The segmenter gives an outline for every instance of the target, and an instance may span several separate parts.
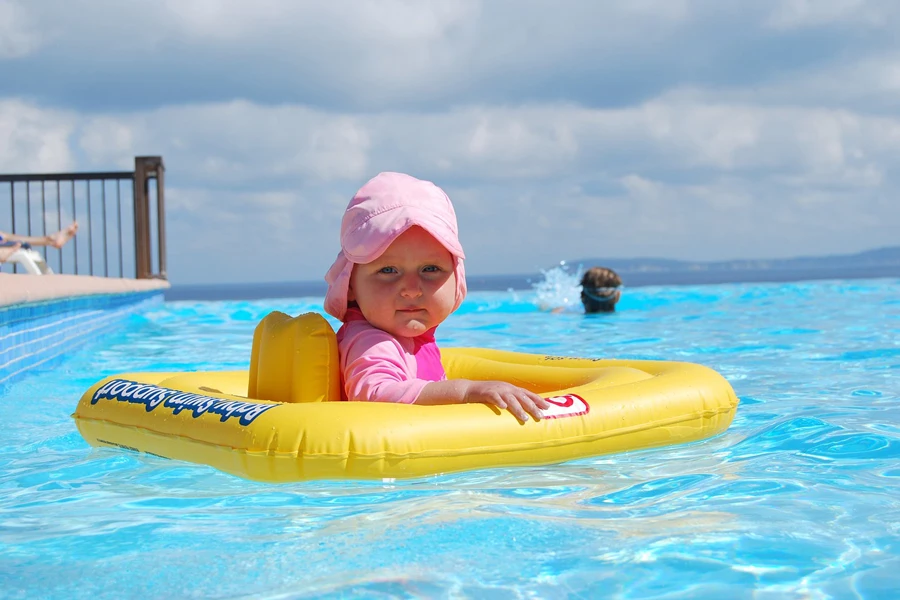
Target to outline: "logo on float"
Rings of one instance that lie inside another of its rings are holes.
[[[96,391],[91,399],[91,404],[95,405],[101,400],[109,400],[139,405],[143,406],[146,412],[150,412],[160,406],[170,409],[173,415],[177,415],[183,411],[187,412],[195,419],[207,413],[219,416],[222,423],[231,418],[237,418],[241,425],[248,426],[261,414],[275,407],[275,404],[265,404],[217,398],[121,379],[112,379]]]
[[[585,400],[579,396],[574,394],[568,394],[566,395],[546,398],[544,399],[552,405],[547,409],[543,409],[543,418],[548,419],[577,416],[589,413],[589,406]]]

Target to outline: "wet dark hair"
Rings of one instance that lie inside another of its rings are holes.
[[[611,269],[602,267],[592,267],[585,272],[581,281],[582,290],[581,299],[586,313],[611,312],[615,311],[615,305],[620,296],[618,288],[622,285],[622,281],[618,274]]]

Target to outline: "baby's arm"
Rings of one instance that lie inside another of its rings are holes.
[[[394,337],[387,333],[373,328],[368,328],[347,336],[340,342],[341,362],[346,397],[351,400],[398,402],[425,405],[473,403],[478,402],[509,410],[520,422],[525,422],[529,415],[539,421],[542,417],[541,410],[549,408],[550,404],[538,395],[506,382],[463,380],[428,381],[415,378],[413,358],[408,357]]]
[[[424,405],[473,403],[477,402],[495,406],[501,409],[506,409],[521,422],[527,421],[529,415],[536,420],[541,420],[542,416],[541,410],[549,408],[550,404],[539,395],[506,382],[498,381],[482,381],[456,379],[428,383],[423,387],[415,403]]]

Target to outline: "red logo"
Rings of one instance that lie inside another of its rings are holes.
[[[543,418],[548,419],[577,416],[589,413],[589,406],[585,400],[576,394],[566,394],[566,395],[547,398],[544,399],[552,405],[547,409],[543,410]]]

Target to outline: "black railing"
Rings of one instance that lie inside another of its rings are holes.
[[[143,278],[166,278],[165,210],[164,195],[164,165],[161,157],[135,157],[135,171],[78,173],[0,175],[0,231],[29,236],[45,236],[50,232],[65,228],[71,220],[79,223],[78,234],[59,250],[43,246],[38,247],[45,261],[55,272],[64,273]],[[127,225],[129,218],[133,223],[133,228]]]

